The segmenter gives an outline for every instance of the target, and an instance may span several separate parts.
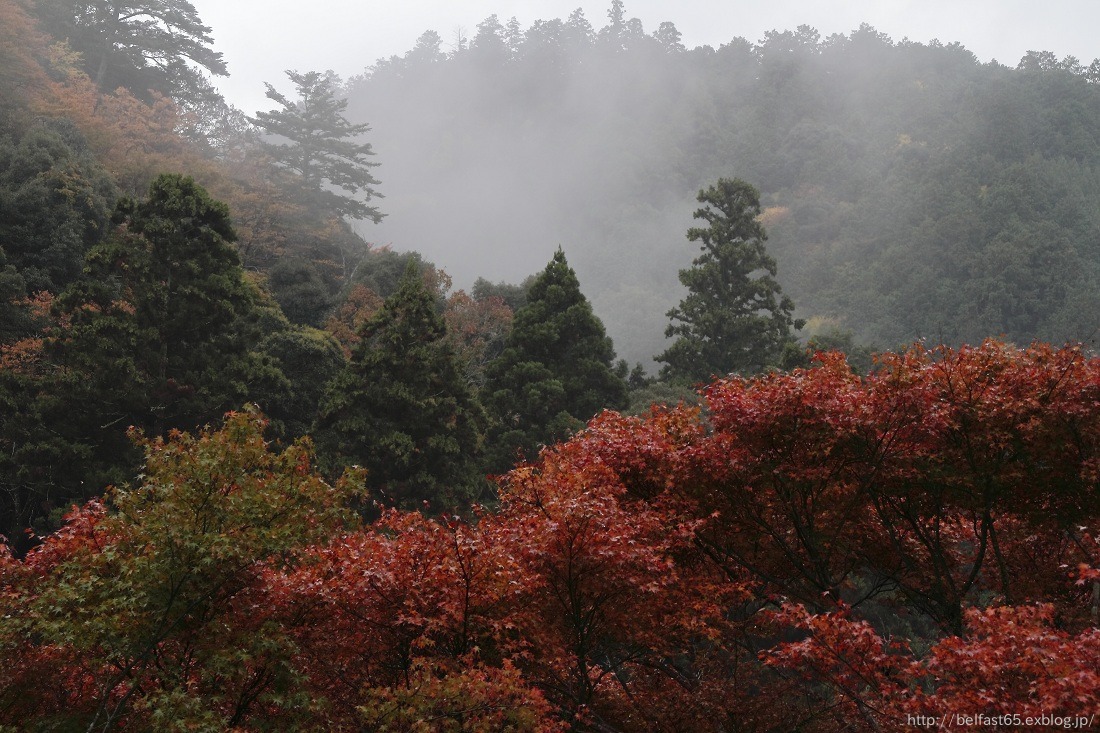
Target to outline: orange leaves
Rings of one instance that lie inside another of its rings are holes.
[[[523,731],[533,733],[557,733],[566,730],[565,726],[553,719],[551,707],[538,691],[529,687],[516,669],[506,661],[500,668],[480,665],[474,660],[468,660],[458,670],[435,667],[422,662],[415,666],[408,685],[367,690],[365,702],[358,707],[359,719],[367,729],[377,731],[412,731],[457,730],[470,733],[492,733],[505,730]]]
[[[26,107],[34,104],[40,99],[41,93],[48,83],[48,77],[39,52],[49,44],[36,27],[26,8],[25,4],[16,0],[0,0],[0,70],[0,122],[6,126],[17,116],[27,115]]]
[[[676,537],[666,531],[665,518],[644,505],[628,506],[619,501],[622,490],[614,485],[610,472],[594,468],[562,474],[552,466],[544,464],[540,473],[521,471],[511,476],[509,485],[502,495],[503,511],[502,516],[524,528],[522,537],[511,536],[523,544],[513,548],[531,575],[542,580],[552,596],[548,601],[559,604],[578,617],[590,617],[594,624],[603,613],[594,609],[616,599],[616,606],[658,591],[668,582],[672,564],[665,557]]]
[[[460,290],[448,295],[443,316],[447,330],[446,340],[450,343],[464,368],[466,378],[469,383],[480,386],[485,381],[484,372],[488,363],[496,356],[512,326],[513,314],[502,298],[494,296],[482,299],[475,299],[464,291]],[[427,273],[442,273],[437,270],[429,269]]]
[[[353,349],[361,340],[359,334],[363,326],[382,307],[383,299],[363,284],[355,284],[345,300],[328,320],[325,325],[326,330],[339,340],[346,357],[350,358]]]
[[[630,417],[607,411],[596,416],[584,431],[557,451],[575,465],[600,464],[610,469],[631,498],[653,502],[673,498],[665,493],[674,487],[682,467],[681,452],[702,438],[704,431],[697,408],[681,406],[674,408],[656,407],[646,417]]]
[[[702,539],[732,574],[742,567],[780,587],[775,589],[806,600],[823,599],[833,601],[856,567],[874,532],[869,531],[864,486],[869,479],[862,454],[874,435],[873,414],[868,405],[866,383],[850,371],[841,354],[822,355],[820,367],[751,379],[719,380],[705,392],[714,432],[691,449],[688,489],[708,516]]]
[[[800,606],[785,603],[779,611],[769,614],[768,619],[781,627],[793,628],[806,635],[801,641],[784,643],[761,654],[766,664],[795,670],[813,682],[824,682],[841,692],[842,704],[850,706],[849,715],[853,720],[863,716],[876,717],[882,714],[885,701],[907,693],[911,667],[908,646],[903,641],[892,643],[880,637],[868,622],[851,620],[846,609],[827,614],[812,614]]]
[[[109,727],[112,720],[192,719],[195,709],[181,703],[189,697],[204,701],[200,707],[226,719],[247,719],[256,712],[251,707],[267,689],[286,683],[288,651],[277,628],[262,627],[269,611],[257,611],[254,603],[265,565],[276,568],[292,562],[299,547],[328,535],[347,518],[343,505],[356,492],[355,478],[334,487],[300,471],[309,449],[300,443],[278,454],[269,452],[262,434],[263,418],[249,411],[229,414],[224,429],[193,436],[177,432],[165,439],[139,440],[147,455],[140,487],[110,492],[106,502],[91,502],[69,515],[67,524],[28,556],[18,573],[8,566],[0,569],[13,578],[21,601],[0,622],[0,644],[19,636],[36,640],[18,652],[29,664],[44,654],[57,656],[60,679],[75,675],[87,680],[42,715],[44,721],[73,714],[83,727]],[[22,679],[23,694],[33,694],[34,679]]]
[[[50,310],[54,300],[52,294],[44,291],[16,301],[12,305],[26,314],[28,331],[23,331],[22,337],[7,343],[0,343],[0,370],[26,375],[36,375],[48,368],[43,359],[44,337],[51,323]]]
[[[651,427],[638,420],[605,413],[572,442],[544,452],[538,465],[517,468],[506,477],[501,492],[501,509],[492,529],[519,563],[523,587],[514,620],[522,642],[520,668],[576,721],[635,720],[643,727],[655,719],[649,694],[663,696],[671,716],[680,681],[672,658],[704,639],[718,639],[725,627],[724,613],[741,589],[719,579],[697,556],[692,543],[695,522],[668,509],[659,499],[651,504],[630,491],[652,495],[643,473],[654,468],[656,489],[666,489],[667,451],[682,424],[678,414],[657,415]]]
[[[19,374],[33,373],[41,357],[43,346],[43,339],[38,337],[31,337],[18,340],[9,344],[0,345],[0,370],[9,371]]]
[[[356,707],[368,699],[380,704],[406,696],[397,689],[412,685],[424,665],[460,669],[465,663],[458,660],[483,659],[491,663],[501,663],[501,646],[514,635],[507,617],[520,584],[514,561],[487,536],[482,526],[426,519],[417,514],[394,511],[387,512],[375,525],[309,551],[312,559],[289,573],[269,575],[269,594],[302,651],[299,661],[316,693],[328,698],[338,718],[354,719]]]
[[[100,95],[91,80],[82,74],[69,73],[60,81],[50,81],[43,86],[34,104],[37,113],[52,117],[68,118],[82,131],[95,151],[97,159],[111,172],[120,188],[126,193],[135,194],[145,189],[157,174],[167,170],[187,170],[198,176],[211,168],[177,133],[179,118],[175,104],[171,99],[156,95],[152,103],[147,104],[121,88],[109,94]]]
[[[544,452],[539,463],[510,473],[502,493],[503,511],[539,562],[528,574],[543,581],[536,648],[560,650],[533,672],[570,704],[605,712],[615,706],[606,689],[607,671],[638,665],[595,650],[611,638],[615,648],[646,648],[649,660],[667,647],[646,635],[647,623],[661,624],[675,644],[683,609],[705,597],[723,597],[726,610],[744,605],[751,587],[764,598],[796,598],[814,610],[842,609],[841,615],[797,616],[790,606],[772,622],[812,631],[812,638],[772,649],[770,662],[801,669],[816,681],[829,681],[848,696],[851,717],[881,721],[882,711],[897,711],[911,680],[929,675],[898,647],[885,643],[867,621],[848,620],[849,606],[887,608],[958,633],[975,621],[962,610],[985,596],[1013,603],[1030,598],[1055,600],[1075,624],[1088,614],[1064,567],[1096,562],[1080,531],[1066,534],[1066,522],[1095,516],[1093,471],[1100,441],[1100,402],[1096,397],[1100,360],[1084,358],[1078,350],[1037,346],[1024,351],[990,341],[979,347],[929,352],[919,348],[881,358],[879,371],[865,379],[853,374],[839,355],[821,354],[814,369],[717,382],[707,390],[707,418],[682,408],[635,419],[605,412],[569,443]],[[597,612],[602,593],[620,593],[637,615],[622,638],[615,615]],[[704,622],[696,632],[722,639],[721,625],[703,604],[696,607]],[[671,563],[663,575],[640,554],[619,553],[635,543]],[[660,581],[631,586],[648,573]],[[715,569],[725,572],[725,584],[716,582]]]
[[[1042,534],[1097,511],[1093,474],[1100,447],[1100,402],[1097,397],[1100,360],[1084,358],[1079,349],[1038,346],[1023,350],[990,341],[978,347],[926,351],[919,347],[880,358],[878,371],[863,380],[851,373],[839,356],[820,355],[820,367],[757,378],[721,380],[706,390],[713,433],[687,452],[694,464],[686,487],[713,515],[703,535],[732,564],[750,567],[757,576],[769,578],[782,592],[816,604],[822,592],[841,591],[850,602],[859,601],[848,581],[868,566],[879,568],[927,611],[957,629],[963,601],[979,587],[992,587],[1012,599],[1025,589],[1022,580],[1040,575],[1033,563],[1041,558],[1013,541],[1041,528]]]

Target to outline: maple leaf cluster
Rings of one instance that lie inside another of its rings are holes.
[[[344,508],[365,501],[359,473],[330,486],[315,474],[308,440],[276,453],[263,441],[263,417],[248,411],[230,415],[223,429],[141,442],[148,458],[138,485],[73,510],[65,527],[22,558],[0,555],[0,728],[115,730],[648,731],[904,731],[917,716],[1057,716],[1083,720],[1100,713],[1100,571],[1096,532],[1100,446],[1100,361],[1073,348],[1015,347],[989,342],[960,350],[918,348],[883,356],[871,376],[856,376],[839,355],[822,353],[812,368],[711,384],[702,407],[657,408],[637,418],[604,411],[582,432],[499,479],[499,506],[466,519],[390,510],[366,524]]]

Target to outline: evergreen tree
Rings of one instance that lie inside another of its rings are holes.
[[[258,290],[246,280],[232,242],[235,238],[226,205],[213,199],[190,178],[163,174],[152,184],[147,200],[123,200],[116,211],[117,232],[87,253],[85,277],[66,290],[55,302],[55,313],[66,325],[51,342],[50,351],[61,367],[57,377],[67,382],[58,388],[47,407],[77,445],[90,446],[98,459],[117,464],[120,456],[133,456],[123,432],[131,424],[155,435],[172,428],[189,429],[217,419],[250,397],[254,385],[286,381],[270,359],[254,352],[267,327]]]
[[[511,59],[515,60],[519,58],[524,41],[523,34],[523,30],[517,18],[513,15],[509,20],[505,27],[504,38]]]
[[[330,385],[315,432],[320,460],[330,472],[337,473],[343,466],[360,465],[368,469],[368,484],[388,502],[414,507],[421,501],[430,501],[436,508],[470,502],[482,487],[476,464],[484,413],[467,387],[458,360],[445,338],[445,325],[436,307],[436,295],[428,290],[415,263],[410,263],[398,289],[363,327],[349,365]]]
[[[140,95],[152,89],[178,98],[205,94],[211,89],[197,67],[216,75],[225,76],[229,73],[220,53],[212,50],[211,29],[203,24],[193,4],[187,0],[98,0],[94,2],[70,0],[42,0],[38,5],[38,12],[49,32],[58,39],[67,40],[73,49],[81,54],[87,72],[102,93],[123,86]]]
[[[8,538],[20,551],[21,530],[28,525],[35,501],[35,485],[41,483],[42,474],[49,469],[49,463],[38,460],[44,446],[50,443],[52,430],[36,415],[35,353],[27,353],[35,343],[24,339],[36,335],[36,319],[27,306],[25,282],[15,268],[7,264],[4,248],[0,245],[0,415],[4,415],[0,422],[0,534]]]
[[[306,326],[297,326],[269,334],[258,347],[258,351],[272,360],[287,381],[270,385],[275,388],[262,399],[257,395],[251,399],[262,405],[271,422],[270,430],[284,440],[299,438],[309,433],[317,417],[329,384],[347,364],[339,343],[330,333]]]
[[[600,31],[600,38],[614,44],[619,47],[626,32],[626,20],[623,0],[612,0],[611,6],[607,12],[609,24]]]
[[[22,302],[26,297],[26,284],[24,279],[17,269],[9,265],[5,249],[0,245],[0,346],[5,345],[22,337],[26,328],[27,317],[23,314],[24,308],[20,307]]]
[[[444,39],[435,31],[427,30],[418,38],[413,49],[406,53],[403,59],[403,69],[426,68],[447,60],[447,55],[441,50]]]
[[[315,264],[309,260],[297,258],[287,258],[278,261],[268,273],[267,286],[289,320],[293,323],[319,327],[332,310],[336,299],[330,287],[326,284]]]
[[[486,403],[494,422],[490,443],[491,470],[506,471],[521,450],[528,459],[534,458],[540,445],[559,441],[583,426],[583,422],[604,408],[620,409],[626,405],[627,389],[624,379],[615,372],[613,344],[580,289],[578,280],[560,248],[545,269],[528,287],[526,303],[517,311],[503,353],[487,367]]]
[[[336,98],[336,81],[332,76],[317,72],[301,73],[286,71],[297,90],[299,99],[292,101],[268,84],[266,96],[279,104],[282,108],[259,113],[249,121],[285,142],[264,142],[263,147],[280,168],[290,173],[306,200],[334,215],[379,222],[383,216],[377,207],[366,204],[372,197],[382,197],[374,188],[378,184],[369,171],[379,164],[370,160],[373,153],[370,144],[356,141],[371,128],[366,124],[352,124],[343,115],[348,102]],[[333,188],[340,189],[346,193],[336,193]]]
[[[134,397],[142,386],[154,419],[134,421],[158,432],[161,426],[191,426],[220,416],[247,396],[247,386],[241,383],[242,361],[261,336],[251,320],[258,317],[258,293],[245,279],[238,255],[230,244],[236,239],[226,204],[213,200],[192,178],[162,174],[152,185],[145,201],[122,200],[115,215],[120,229],[109,239],[89,252],[84,279],[59,298],[59,305],[72,321],[72,337],[86,345],[112,332],[120,339],[109,345],[113,353],[105,354],[93,347],[87,367],[91,370],[97,357],[123,359],[133,371],[131,387],[123,391]]]
[[[566,48],[574,53],[588,49],[592,44],[596,36],[595,30],[585,16],[582,8],[576,8],[566,20],[564,28],[564,37]]]
[[[482,277],[476,280],[471,291],[472,296],[479,301],[495,297],[500,298],[515,314],[526,302],[527,292],[536,277],[532,274],[521,284],[508,283],[503,281],[494,283]]]
[[[384,299],[394,294],[400,286],[405,274],[412,268],[416,270],[429,288],[441,302],[445,292],[449,287],[449,278],[432,263],[425,261],[420,253],[412,251],[408,252],[395,252],[387,247],[372,249],[359,263],[350,280],[350,285],[363,285]]]
[[[758,190],[741,179],[723,179],[698,194],[697,200],[707,205],[695,211],[694,218],[705,220],[709,226],[689,228],[687,235],[688,241],[701,241],[702,254],[694,260],[692,268],[680,270],[680,279],[690,292],[668,315],[672,322],[666,329],[666,336],[678,338],[657,360],[667,363],[661,374],[667,378],[698,382],[731,372],[754,373],[779,364],[785,346],[793,340],[792,329],[800,329],[804,322],[791,317],[794,306],[790,298],[783,295],[776,279],[776,262],[765,249],[766,232],[758,219],[761,210]]]
[[[476,34],[471,43],[471,48],[486,65],[497,64],[507,61],[509,53],[504,39],[506,32],[505,28],[500,22],[495,13],[478,24]]]
[[[674,23],[666,21],[661,23],[657,31],[653,32],[653,36],[664,50],[671,53],[679,53],[686,50],[682,42],[682,34],[679,32]]]
[[[42,125],[31,129],[16,143],[0,140],[0,240],[12,265],[25,280],[28,292],[48,291],[56,294],[80,275],[86,251],[104,237],[116,196],[115,187],[107,173],[86,150],[86,143],[72,125],[62,121],[53,121],[49,127]]]

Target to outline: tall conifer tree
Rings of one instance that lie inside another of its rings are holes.
[[[702,254],[694,260],[691,268],[681,270],[679,277],[690,293],[668,315],[671,320],[665,336],[678,338],[657,360],[667,363],[662,374],[667,378],[698,382],[733,372],[753,373],[778,364],[785,346],[793,340],[792,329],[802,328],[803,322],[792,318],[794,305],[790,298],[783,295],[776,279],[776,262],[765,249],[766,233],[758,218],[761,210],[758,190],[741,179],[723,179],[698,194],[697,200],[706,205],[695,212],[694,218],[706,221],[708,226],[688,229],[687,239],[701,242]]]
[[[263,143],[263,147],[279,167],[291,174],[306,199],[326,212],[342,217],[379,222],[383,216],[377,208],[368,204],[372,197],[382,197],[374,188],[378,183],[369,170],[379,164],[370,159],[374,154],[370,144],[359,140],[371,128],[366,124],[352,124],[343,115],[348,102],[337,98],[334,77],[317,72],[302,73],[287,71],[287,75],[297,88],[298,100],[291,100],[267,84],[267,96],[282,108],[260,113],[249,120],[276,138]]]
[[[64,365],[102,384],[110,393],[95,400],[104,416],[158,432],[173,427],[188,429],[236,407],[248,396],[250,354],[261,338],[259,292],[247,281],[232,243],[236,238],[226,204],[215,200],[191,178],[165,174],[154,181],[145,200],[121,200],[114,217],[119,230],[87,253],[84,278],[65,291],[57,300],[57,311],[71,323],[56,346]]]
[[[44,291],[57,293],[80,276],[85,253],[104,236],[116,197],[116,189],[107,172],[91,155],[82,136],[68,122],[46,122],[31,129],[16,143],[0,139],[0,241],[11,263],[25,281],[29,293]]]
[[[517,311],[504,351],[487,369],[486,403],[495,424],[490,438],[491,470],[505,471],[521,451],[529,459],[535,456],[540,445],[557,442],[583,426],[583,422],[604,408],[621,409],[627,402],[627,386],[613,368],[615,355],[612,342],[580,289],[577,277],[560,248],[545,269],[530,286],[525,305]]]
[[[436,308],[436,297],[427,289],[415,264],[410,263],[397,291],[387,299],[377,314],[365,324],[349,365],[330,385],[315,434],[322,463],[335,474],[343,466],[360,465],[368,469],[368,485],[389,502],[412,506],[425,499],[438,508],[475,499],[482,482],[476,464],[484,413],[467,387],[458,360],[445,338],[445,325]]]
[[[177,175],[158,176],[145,200],[122,200],[114,217],[119,227],[86,255],[84,275],[54,300],[53,313],[62,325],[49,333],[44,346],[51,367],[23,379],[28,397],[19,411],[23,434],[14,438],[4,452],[19,451],[20,465],[10,474],[0,461],[0,484],[13,478],[32,491],[38,501],[21,512],[20,521],[32,521],[58,503],[97,494],[107,485],[131,479],[138,457],[126,435],[127,426],[135,426],[155,435],[171,429],[189,430],[215,420],[249,399],[256,399],[257,385],[285,384],[286,378],[271,358],[256,352],[261,338],[273,324],[256,288],[248,282],[232,243],[235,238],[226,204],[214,200],[192,179]]]

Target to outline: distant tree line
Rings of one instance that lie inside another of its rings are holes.
[[[616,2],[602,24],[580,12],[524,26],[491,16],[458,48],[428,31],[406,55],[382,59],[346,84],[349,117],[372,121],[375,143],[389,151],[390,237],[416,239],[428,258],[444,261],[450,240],[418,207],[431,200],[439,219],[460,218],[468,246],[455,276],[473,279],[503,258],[518,261],[529,242],[546,252],[561,241],[577,248],[571,260],[627,360],[644,362],[668,348],[655,324],[683,297],[675,272],[691,262],[691,249],[672,246],[687,226],[695,193],[724,177],[738,176],[756,186],[780,282],[813,336],[851,333],[856,341],[890,347],[920,338],[963,344],[996,334],[1020,343],[1092,339],[1100,326],[1096,236],[1100,203],[1096,181],[1100,146],[1100,63],[1032,51],[1016,64],[982,63],[959,43],[896,41],[868,26],[826,38],[810,27],[771,31],[758,40],[733,37],[720,47],[684,48],[672,23],[648,30]]]

